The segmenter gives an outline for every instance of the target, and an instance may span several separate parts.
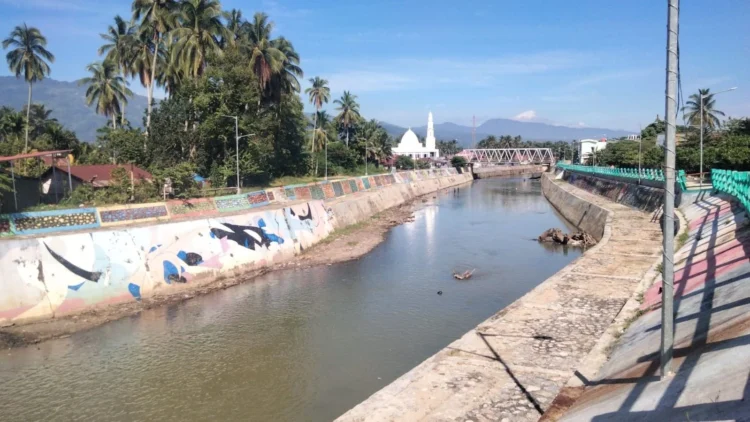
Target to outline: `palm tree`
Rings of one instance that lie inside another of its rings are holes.
[[[89,85],[86,94],[86,99],[87,105],[95,104],[96,112],[112,118],[112,125],[113,129],[117,128],[116,118],[123,108],[127,103],[127,97],[134,94],[127,87],[127,82],[120,74],[115,63],[106,60],[103,62],[96,62],[89,65],[86,69],[93,75],[79,80],[79,85]]]
[[[311,87],[306,89],[305,92],[309,97],[310,104],[313,104],[316,110],[314,117],[313,142],[311,142],[312,154],[313,158],[315,155],[315,151],[316,143],[314,139],[317,127],[317,118],[322,106],[330,100],[330,90],[328,86],[328,81],[319,77],[310,78]],[[315,174],[317,174],[317,164],[316,162]]]
[[[273,76],[271,86],[272,90],[271,97],[279,103],[282,95],[292,93],[299,93],[301,90],[299,80],[304,74],[300,66],[300,58],[290,41],[283,37],[280,37],[271,41],[272,46],[279,50],[283,55],[282,69],[279,73]]]
[[[710,94],[710,89],[699,89],[699,93],[691,95],[682,110],[685,120],[691,125],[700,127],[701,117],[701,100],[703,104],[703,126],[713,130],[720,126],[721,122],[718,116],[725,116],[724,112],[714,109],[715,103],[714,94]]]
[[[253,21],[247,24],[246,33],[240,41],[241,49],[250,59],[250,65],[258,81],[261,97],[267,94],[267,88],[270,83],[273,76],[283,71],[286,57],[272,42],[271,35],[273,28],[273,23],[268,21],[268,16],[264,13],[259,12],[254,15]]]
[[[218,0],[186,0],[179,6],[180,26],[172,31],[171,35],[176,41],[174,53],[177,57],[171,57],[171,61],[177,59],[186,75],[196,78],[202,75],[205,70],[208,55],[222,55],[220,40],[227,38],[227,31],[221,20],[221,8]]]
[[[243,18],[241,10],[233,9],[232,10],[223,12],[222,15],[226,22],[225,26],[228,32],[228,37],[222,40],[222,48],[226,48],[228,45],[233,44],[241,38],[247,27],[247,23]]]
[[[99,48],[98,53],[100,56],[104,55],[105,60],[113,63],[117,63],[120,72],[126,77],[135,76],[135,70],[133,66],[133,62],[137,53],[136,32],[132,22],[126,22],[120,15],[114,17],[115,23],[109,26],[106,33],[99,36],[107,42]],[[125,109],[121,109],[121,125],[125,124]]]
[[[344,91],[341,99],[335,100],[334,103],[340,106],[336,109],[340,112],[336,118],[340,125],[344,127],[346,131],[346,145],[349,146],[349,130],[352,125],[360,120],[359,104],[356,101],[357,95],[351,95],[349,91]]]
[[[7,53],[6,58],[10,69],[18,78],[23,74],[24,78],[29,85],[27,111],[27,120],[25,140],[25,150],[28,149],[29,115],[32,101],[32,87],[33,83],[43,80],[51,71],[48,63],[54,63],[54,55],[46,49],[47,40],[36,27],[28,27],[25,23],[21,26],[16,26],[8,38],[4,40],[2,44],[4,49],[13,48]]]
[[[311,148],[313,151],[323,149],[326,145],[330,136],[328,129],[332,120],[325,110],[321,111],[316,111],[315,116],[315,120],[320,124],[313,131],[312,143]],[[317,176],[318,168],[318,160],[316,156],[314,175]]]
[[[174,0],[134,0],[132,7],[134,21],[140,21],[140,30],[151,38],[151,64],[149,68],[151,73],[148,79],[147,91],[148,103],[147,107],[146,130],[147,135],[150,127],[152,109],[154,84],[157,75],[158,59],[163,49],[162,41],[164,36],[174,27],[176,16],[174,12],[177,4]],[[141,76],[142,83],[145,80]]]

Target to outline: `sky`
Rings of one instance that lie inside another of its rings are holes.
[[[564,125],[636,130],[664,114],[667,0],[608,1],[604,0],[461,0],[398,0],[353,1],[329,0],[221,0],[223,9],[238,8],[249,18],[257,11],[265,11],[275,23],[275,34],[287,37],[299,52],[304,73],[303,89],[309,85],[308,79],[317,75],[329,81],[334,99],[347,90],[358,96],[363,116],[403,126],[420,126],[426,124],[428,110],[433,112],[436,123],[451,122],[470,126],[474,115],[478,124],[490,118],[510,118]],[[681,87],[685,98],[702,87],[717,91],[737,86],[738,90],[716,96],[717,108],[730,116],[750,116],[750,0],[688,0],[682,2],[680,20]],[[0,37],[5,38],[14,26],[24,22],[43,31],[56,58],[50,77],[70,82],[85,76],[85,65],[99,59],[95,52],[102,42],[99,37],[117,14],[129,17],[131,0],[0,0]],[[135,80],[130,88],[141,94],[146,92]],[[10,75],[7,66],[1,66],[0,75]]]

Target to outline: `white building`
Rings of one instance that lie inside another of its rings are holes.
[[[415,133],[410,129],[403,135],[397,147],[393,148],[392,151],[394,155],[399,155],[408,156],[415,159],[422,158],[439,158],[439,151],[436,147],[436,139],[434,135],[434,126],[432,113],[430,112],[428,116],[428,123],[426,140],[425,145],[422,145]]]
[[[602,139],[598,141],[593,139],[584,139],[579,141],[578,146],[579,159],[581,164],[587,163],[589,162],[594,151],[599,151],[605,149],[607,145],[606,138],[602,138]]]

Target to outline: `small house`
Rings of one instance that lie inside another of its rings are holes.
[[[134,183],[139,183],[142,181],[152,181],[153,177],[150,173],[132,164],[122,165],[109,165],[81,165],[71,166],[69,174],[67,167],[53,166],[41,176],[42,189],[42,193],[48,200],[55,197],[62,199],[69,189],[70,184],[74,190],[79,186],[85,184],[92,186],[94,188],[100,188],[107,187],[111,183],[113,170],[123,167],[130,176]]]

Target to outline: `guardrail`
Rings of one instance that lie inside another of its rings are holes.
[[[711,174],[714,191],[728,194],[736,198],[743,206],[746,210],[750,210],[750,172],[743,172],[727,170],[712,169]]]
[[[562,164],[558,163],[557,167],[564,170],[573,171],[580,173],[585,173],[623,178],[633,180],[644,180],[658,182],[664,182],[664,175],[662,169],[647,169],[625,168],[600,167],[568,164]],[[677,176],[676,180],[682,191],[687,191],[685,170],[679,170]]]
[[[133,204],[111,205],[94,208],[81,208],[36,212],[26,212],[0,215],[0,237],[41,234],[63,231],[90,229],[146,222],[167,221],[178,221],[191,218],[208,217],[218,217],[225,213],[238,212],[268,205],[272,203],[302,200],[327,200],[362,191],[368,191],[395,184],[402,184],[441,177],[447,177],[458,174],[455,168],[416,170],[394,173],[355,177],[300,185],[292,185],[236,195],[178,200],[147,204]]]

